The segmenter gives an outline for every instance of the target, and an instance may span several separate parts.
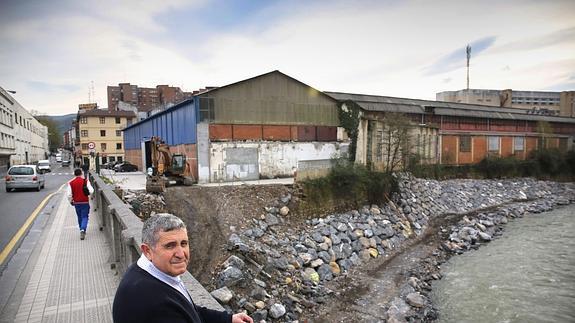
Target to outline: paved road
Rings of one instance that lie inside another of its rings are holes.
[[[46,196],[53,192],[57,191],[63,184],[73,177],[73,169],[70,167],[62,167],[58,164],[54,163],[52,166],[52,172],[46,174],[46,179],[45,188],[38,192],[31,190],[25,190],[13,191],[8,194],[5,190],[5,178],[0,178],[0,252],[4,249],[20,228],[25,222]]]

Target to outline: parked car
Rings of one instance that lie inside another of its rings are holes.
[[[57,153],[56,156],[56,162],[62,162],[62,155],[61,153]]]
[[[44,173],[49,172],[51,172],[51,168],[50,161],[48,160],[39,160],[38,163],[38,167],[40,171],[40,172]]]
[[[107,163],[101,166],[106,169],[109,169],[113,170],[115,165],[119,164],[119,162],[115,161],[111,161]]]
[[[124,162],[114,166],[114,171],[119,172],[129,172],[138,171],[138,167],[135,165],[128,162]]]
[[[68,160],[63,160],[62,163],[62,167],[69,167],[70,165],[70,161]]]
[[[6,192],[10,192],[12,189],[33,188],[39,191],[45,186],[45,177],[36,165],[16,165],[11,167],[10,167],[5,178]]]

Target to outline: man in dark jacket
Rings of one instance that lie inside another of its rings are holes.
[[[231,315],[223,311],[217,311],[195,305],[179,276],[186,272],[189,261],[189,250],[187,230],[183,221],[177,217],[170,214],[158,214],[149,218],[144,224],[142,231],[142,254],[138,261],[130,266],[122,279],[116,293],[113,305],[113,319],[115,323],[138,322],[136,323],[169,322],[178,323],[182,322],[203,323],[254,323],[248,315],[242,313]]]

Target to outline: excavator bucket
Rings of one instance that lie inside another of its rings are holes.
[[[161,178],[157,176],[151,176],[153,177],[148,177],[146,181],[146,192],[151,193],[161,193],[165,192],[165,181]]]

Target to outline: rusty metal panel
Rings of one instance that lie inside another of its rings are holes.
[[[317,138],[316,133],[316,127],[312,126],[298,126],[298,141],[316,141]]]
[[[210,124],[209,127],[209,136],[210,140],[220,141],[229,140],[233,140],[233,138],[232,125]]]
[[[329,126],[318,126],[316,127],[317,131],[317,140],[320,141],[337,141],[337,127]]]
[[[316,125],[335,126],[339,125],[338,109],[336,101],[316,90],[280,73],[270,73],[262,76],[234,84],[207,93],[202,96],[213,99],[213,123],[244,124],[300,125]],[[207,101],[200,100],[200,104]]]
[[[287,141],[291,140],[291,131],[290,126],[282,126],[264,125],[262,130],[263,136],[263,140]]]
[[[232,130],[233,128],[233,140],[262,140],[262,129],[260,125],[233,125]]]

